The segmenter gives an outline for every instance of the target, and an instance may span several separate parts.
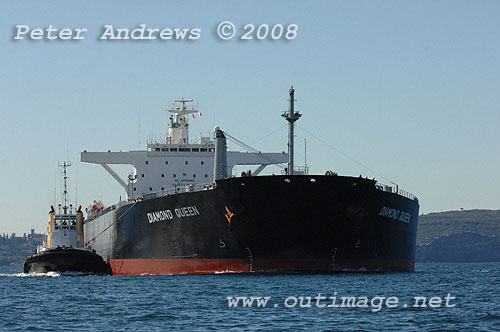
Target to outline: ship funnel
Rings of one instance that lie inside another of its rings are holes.
[[[227,151],[226,138],[223,132],[219,127],[214,127],[215,141],[215,147],[214,164],[214,168],[213,181],[217,180],[227,178]]]

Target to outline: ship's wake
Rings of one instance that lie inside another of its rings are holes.
[[[52,272],[41,273],[37,272],[27,273],[0,273],[0,277],[50,277],[71,276],[80,276],[99,275],[99,274],[84,272],[68,271],[62,272],[58,272],[50,271]]]
[[[57,277],[61,276],[61,273],[57,272],[54,272],[50,271],[52,272],[42,273],[35,273],[37,272],[31,273],[0,273],[0,277]]]

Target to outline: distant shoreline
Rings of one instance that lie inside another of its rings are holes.
[[[420,215],[417,235],[416,262],[448,262],[452,263],[461,262],[500,262],[500,210],[474,209],[470,210],[435,212]],[[18,266],[22,265],[26,257],[32,254],[33,250],[44,241],[45,234],[36,233],[32,229],[30,233],[25,233],[21,236],[4,234],[0,236],[0,266]]]

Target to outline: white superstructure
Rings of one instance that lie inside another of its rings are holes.
[[[171,114],[169,125],[169,132],[166,141],[147,144],[147,151],[115,152],[81,152],[81,162],[100,164],[106,169],[125,190],[127,198],[142,196],[152,193],[185,191],[200,185],[214,182],[213,176],[214,170],[214,156],[215,148],[213,140],[209,137],[201,137],[197,143],[189,143],[189,127],[188,116],[200,112],[193,107],[186,105],[193,100],[176,100],[177,105],[168,110]],[[287,163],[287,155],[283,153],[252,153],[233,151],[227,151],[227,174],[232,174],[233,167],[237,165],[259,165],[252,175],[258,175],[267,165]],[[133,166],[133,173],[125,181],[110,168],[111,164],[124,164]]]
[[[80,206],[77,211],[74,211],[73,205],[68,203],[67,169],[72,164],[65,162],[59,165],[63,170],[64,189],[63,193],[63,203],[58,205],[58,213],[56,213],[55,209],[52,205],[49,213],[49,217],[47,231],[47,240],[44,246],[37,251],[62,247],[70,247],[77,248],[83,246],[83,214]]]

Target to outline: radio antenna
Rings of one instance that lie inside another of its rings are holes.
[[[75,192],[75,205],[78,206],[78,173],[76,170],[76,175]]]
[[[67,167],[71,166],[71,163],[69,162],[64,161],[63,164],[59,163],[58,166],[63,168],[64,192],[63,190],[63,208],[64,214],[67,214],[68,206],[68,195],[67,176]]]
[[[139,104],[139,108],[138,123],[138,148],[140,151],[141,147],[141,113],[140,106]]]

